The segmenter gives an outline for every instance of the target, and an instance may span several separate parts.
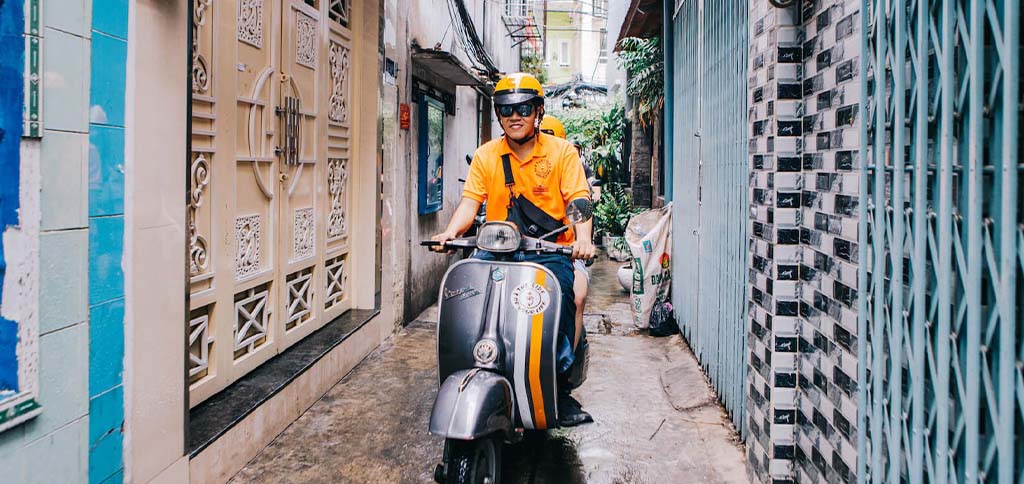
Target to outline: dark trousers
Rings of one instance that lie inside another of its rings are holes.
[[[575,303],[574,284],[575,274],[571,258],[562,255],[515,252],[511,258],[511,262],[530,262],[540,264],[552,272],[558,281],[561,291],[561,309],[559,325],[559,338],[557,352],[558,366],[558,374],[567,373],[571,367],[574,360],[574,353],[571,342],[575,340],[575,315],[576,307]],[[497,259],[491,252],[478,251],[473,254],[476,259],[493,261]]]

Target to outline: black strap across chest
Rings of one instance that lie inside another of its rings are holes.
[[[505,185],[512,187],[515,183],[510,160],[510,155],[506,153],[502,155],[502,159]]]
[[[515,183],[510,160],[510,155],[506,153],[501,156],[504,175],[504,182],[509,191],[509,203],[508,208],[512,207],[514,195],[513,190]]]

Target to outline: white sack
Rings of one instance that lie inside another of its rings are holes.
[[[633,217],[628,224],[625,235],[632,256],[633,272],[633,284],[631,293],[633,322],[639,328],[648,328],[650,315],[655,304],[668,299],[671,283],[671,202],[664,207],[644,212]]]

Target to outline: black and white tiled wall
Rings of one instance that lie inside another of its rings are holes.
[[[806,0],[788,9],[776,9],[766,0],[753,0],[750,5],[749,65],[750,231],[748,375],[748,468],[753,482],[780,484],[798,482],[854,482],[856,467],[856,351],[858,161],[859,49],[859,1]]]
[[[803,140],[800,135],[803,112],[799,20],[794,11],[771,8],[767,1],[751,1],[749,59],[750,187],[750,241],[748,371],[748,461],[751,478],[754,482],[775,483],[793,482],[797,444],[795,433],[798,413],[799,347],[799,264],[802,256],[800,234]]]

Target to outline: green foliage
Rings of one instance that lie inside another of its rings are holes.
[[[626,193],[621,184],[615,183],[609,183],[602,187],[601,195],[594,208],[594,221],[595,229],[603,234],[612,237],[624,235],[626,227],[632,216],[642,211],[642,209],[633,209],[631,197]]]
[[[621,106],[616,105],[609,110],[601,114],[594,133],[593,144],[588,158],[594,170],[608,179],[619,170],[621,162],[622,138],[625,128],[624,111]]]
[[[651,123],[654,117],[662,108],[664,101],[664,62],[661,38],[655,37],[648,39],[632,37],[628,37],[620,40],[619,64],[626,70],[628,80],[626,88],[627,94],[637,97],[640,122],[645,125]]]
[[[542,85],[547,83],[547,73],[546,69],[543,65],[544,60],[539,53],[535,54],[523,54],[520,60],[521,71],[533,75]]]
[[[630,250],[629,246],[624,236],[612,237],[611,248],[612,249],[621,253],[629,254]]]
[[[621,165],[622,136],[625,130],[624,108],[617,103],[606,111],[588,110],[584,109],[564,111],[551,113],[565,124],[568,139],[579,141],[583,147],[588,162],[601,179],[619,179],[615,176]]]

